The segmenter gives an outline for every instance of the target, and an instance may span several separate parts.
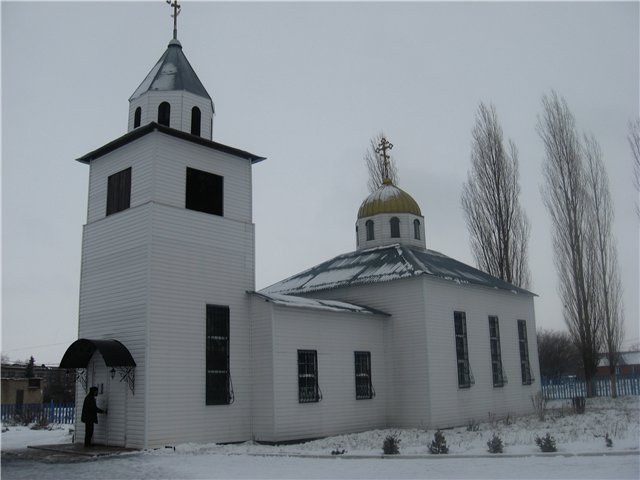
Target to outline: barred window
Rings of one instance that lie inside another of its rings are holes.
[[[356,398],[357,400],[364,399],[371,399],[374,395],[371,377],[371,356],[370,352],[357,351],[354,352],[355,362],[355,376]]]
[[[456,311],[454,314],[454,324],[457,364],[458,382],[459,388],[469,388],[472,383],[469,361],[467,339],[466,316],[465,312],[460,312]]]
[[[493,387],[503,387],[506,382],[506,378],[503,371],[501,356],[499,321],[497,316],[489,316],[489,326],[490,342],[491,358],[493,382]]]
[[[107,180],[107,197],[106,214],[107,216],[130,208],[131,186],[131,167],[109,176]]]
[[[298,376],[299,398],[299,403],[307,403],[318,402],[320,399],[320,391],[318,385],[318,375],[317,350],[298,350]]]
[[[231,385],[229,365],[229,306],[206,305],[206,405],[219,405],[233,403],[233,393]]]
[[[530,385],[533,381],[529,360],[528,343],[526,321],[524,320],[517,320],[520,355],[521,372],[522,382],[523,385]]]

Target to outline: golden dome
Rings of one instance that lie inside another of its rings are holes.
[[[367,197],[361,205],[358,212],[358,219],[384,213],[410,213],[421,217],[421,212],[417,203],[409,194],[392,184],[390,181],[386,180],[381,187]]]

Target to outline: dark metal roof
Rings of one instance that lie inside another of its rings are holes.
[[[518,294],[534,295],[534,294],[433,250],[428,250],[397,244],[363,250],[359,250],[341,255],[263,289],[259,293],[293,295],[356,285],[360,285],[391,281],[399,279],[428,275],[459,284],[468,284],[509,291]]]
[[[97,350],[101,353],[106,365],[112,367],[120,367],[137,366],[128,349],[120,342],[114,339],[104,340],[78,339],[69,346],[61,360],[59,368],[86,368],[92,355]]]
[[[75,160],[89,165],[90,161],[98,158],[154,131],[158,131],[168,135],[188,141],[219,151],[249,160],[253,163],[258,163],[266,158],[239,149],[216,142],[194,135],[153,122],[137,128],[95,150]]]
[[[172,39],[168,45],[167,49],[142,82],[130,98],[130,101],[135,99],[149,91],[173,91],[180,90],[187,91],[212,100],[184,54],[180,42],[176,39]]]

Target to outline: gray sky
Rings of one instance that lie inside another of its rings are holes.
[[[554,89],[570,104],[580,130],[594,133],[603,149],[616,210],[615,229],[621,265],[628,344],[638,342],[638,220],[633,210],[637,195],[632,184],[632,159],[626,137],[628,122],[639,115],[639,3],[223,3],[186,1],[179,17],[178,33],[184,52],[215,102],[214,140],[268,157],[254,167],[254,221],[256,225],[256,288],[261,288],[339,254],[355,249],[355,223],[358,207],[367,194],[367,179],[363,156],[371,137],[384,130],[392,144],[399,171],[399,186],[416,198],[426,219],[427,247],[473,265],[459,198],[469,165],[471,133],[478,102],[494,103],[505,133],[519,148],[523,205],[531,221],[530,261],[538,327],[564,329],[551,244],[550,223],[540,195],[543,146],[536,130],[542,95]],[[173,32],[170,6],[160,2],[2,3],[2,353],[15,360],[34,356],[37,363],[57,364],[68,345],[76,339],[82,226],[86,220],[88,167],[73,160],[127,132],[128,98],[163,53]]]

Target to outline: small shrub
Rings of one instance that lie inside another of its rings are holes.
[[[384,439],[383,446],[383,453],[388,455],[395,454],[400,454],[399,447],[400,439],[395,435],[389,435]]]
[[[429,447],[430,453],[435,454],[448,454],[448,448],[446,444],[446,440],[444,434],[438,429],[434,435],[434,439]]]
[[[556,452],[557,450],[555,440],[548,432],[545,437],[541,438],[536,435],[535,441],[536,445],[538,445],[542,452]]]
[[[605,443],[606,447],[610,448],[613,446],[613,442],[611,438],[609,437],[608,433],[606,433],[604,439],[605,437]]]
[[[488,442],[487,440],[487,445],[489,453],[503,453],[503,449],[504,447],[503,443],[501,439],[498,435],[494,433],[492,437]]]
[[[47,415],[43,413],[33,420],[36,422],[31,425],[30,429],[35,430],[41,430],[48,429],[49,427],[49,422],[48,417]]]
[[[331,451],[331,455],[342,455],[346,453],[346,451],[345,449],[341,449],[337,448]]]
[[[585,412],[585,404],[586,406],[585,398],[580,396],[577,396],[572,398],[572,405],[575,413],[580,414],[584,414]]]
[[[480,427],[478,423],[477,423],[472,419],[468,421],[467,430],[469,432],[474,432],[478,431]]]

